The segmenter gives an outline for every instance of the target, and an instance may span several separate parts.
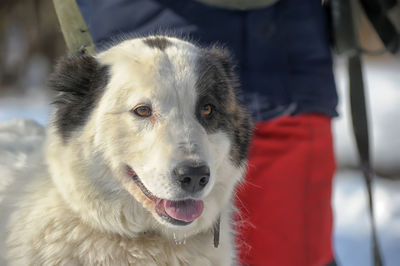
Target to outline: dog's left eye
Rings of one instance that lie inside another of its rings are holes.
[[[201,107],[200,112],[203,117],[207,117],[211,116],[211,115],[213,112],[214,107],[210,104],[206,104]]]
[[[137,116],[144,117],[150,117],[152,114],[152,110],[149,106],[143,105],[144,106],[140,106],[134,109],[133,111]]]

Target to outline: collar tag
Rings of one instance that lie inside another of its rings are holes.
[[[219,216],[215,224],[214,225],[214,247],[217,248],[218,248],[220,239],[220,223],[221,217]]]

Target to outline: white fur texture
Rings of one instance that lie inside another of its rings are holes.
[[[107,88],[83,128],[73,133],[68,141],[64,141],[55,127],[49,126],[45,152],[45,164],[34,172],[25,172],[25,176],[35,180],[18,205],[9,223],[8,248],[7,256],[11,265],[233,265],[236,257],[231,216],[233,208],[232,199],[235,186],[242,178],[245,169],[233,165],[230,159],[231,140],[227,134],[221,131],[208,134],[195,117],[197,95],[195,85],[198,78],[195,65],[200,50],[188,42],[168,37],[172,45],[163,50],[150,47],[140,39],[126,41],[100,54],[96,58],[102,64],[109,65],[110,79]],[[148,190],[161,199],[179,200],[181,196],[179,189],[172,183],[170,173],[177,164],[188,159],[206,163],[210,168],[211,176],[206,188],[193,198],[204,200],[204,211],[198,219],[186,226],[175,226],[160,218],[154,210],[154,202],[145,197],[125,172],[126,164],[132,167]],[[139,118],[132,114],[131,109],[141,104],[151,105],[154,114],[151,119]],[[221,215],[221,239],[219,248],[213,247],[213,226]]]

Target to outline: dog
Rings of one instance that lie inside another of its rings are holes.
[[[12,265],[234,265],[236,261],[233,220],[235,187],[243,180],[252,127],[250,116],[238,99],[238,81],[229,52],[219,46],[200,47],[187,40],[160,35],[125,40],[94,56],[83,53],[65,58],[59,62],[49,80],[49,87],[58,92],[54,101],[54,110],[48,127],[42,167],[26,174],[26,178],[34,180],[10,218],[7,240],[7,257]]]

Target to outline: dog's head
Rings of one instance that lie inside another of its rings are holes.
[[[146,38],[127,40],[93,57],[86,55],[70,57],[60,63],[51,80],[51,86],[61,92],[56,101],[56,110],[53,123],[54,130],[65,146],[79,139],[82,159],[81,166],[86,164],[90,171],[108,169],[112,176],[91,177],[101,189],[111,194],[113,190],[117,191],[115,182],[131,194],[160,223],[168,227],[183,228],[196,225],[210,226],[230,200],[235,186],[244,173],[251,128],[250,118],[238,102],[236,93],[237,83],[230,57],[226,50],[215,47],[200,48],[188,42],[164,36],[153,36]],[[97,167],[94,161],[101,162]]]

